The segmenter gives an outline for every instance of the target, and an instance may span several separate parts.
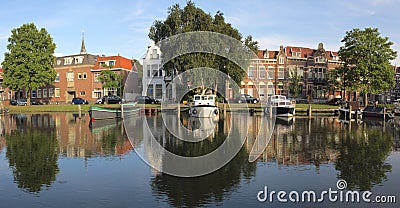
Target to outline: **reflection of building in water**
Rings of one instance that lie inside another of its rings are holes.
[[[56,137],[58,141],[58,150],[60,154],[69,157],[93,157],[99,155],[120,155],[124,154],[132,149],[131,145],[124,135],[123,131],[122,124],[117,125],[115,122],[107,127],[101,126],[96,129],[92,128],[92,130],[89,128],[90,120],[89,116],[83,116],[80,120],[77,115],[62,113],[64,114],[43,114],[21,115],[10,115],[3,118],[5,133],[9,133],[14,130],[23,132],[27,132],[28,129],[33,129],[43,131],[55,131]],[[112,140],[116,140],[116,142],[106,142],[111,139]],[[108,143],[117,145],[110,147]]]
[[[298,122],[293,121],[293,125],[288,125],[276,123],[274,132],[270,142],[260,160],[271,162],[275,162],[282,165],[296,165],[311,164],[313,163],[317,166],[322,163],[335,162],[339,152],[333,148],[335,143],[338,142],[338,138],[335,134],[329,135],[325,133],[334,131],[336,125],[337,127],[337,122],[332,118],[323,118],[313,120]],[[306,132],[311,128],[313,132]],[[329,131],[325,129],[323,129],[328,127]]]

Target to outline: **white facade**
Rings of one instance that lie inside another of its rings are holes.
[[[153,43],[148,49],[146,55],[143,59],[143,88],[142,95],[146,95],[155,99],[164,101],[166,96],[165,94],[166,90],[166,84],[164,80],[164,77],[166,73],[162,68],[162,64],[161,51],[159,47]]]

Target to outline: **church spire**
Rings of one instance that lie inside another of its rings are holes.
[[[87,52],[85,47],[84,38],[84,31],[82,31],[82,41],[80,54],[86,54]]]

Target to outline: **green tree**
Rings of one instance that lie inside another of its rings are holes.
[[[12,90],[21,90],[25,89],[28,93],[27,100],[28,98],[28,106],[30,103],[31,90],[46,86],[54,82],[57,74],[53,67],[55,57],[53,56],[56,46],[53,42],[53,40],[49,33],[42,27],[39,31],[33,22],[28,24],[24,24],[20,27],[12,30],[10,38],[8,40],[9,44],[7,46],[8,52],[5,53],[4,61],[2,63],[4,72],[3,79],[3,84]]]
[[[108,88],[117,88],[117,94],[120,96],[122,93],[122,81],[123,79],[122,75],[118,75],[118,74],[110,70],[102,70],[98,78],[98,79],[102,84],[103,89]]]
[[[168,16],[164,21],[158,20],[155,21],[150,29],[149,38],[156,42],[175,35],[189,32],[200,31],[207,31],[220,33],[231,37],[243,43],[243,46],[247,45],[251,50],[256,51],[258,50],[258,43],[249,36],[242,42],[242,36],[237,29],[232,26],[231,24],[226,22],[222,12],[218,11],[214,17],[206,13],[201,9],[195,6],[190,0],[182,10],[178,3],[168,8]],[[190,53],[174,58],[170,61],[164,64],[164,69],[167,69],[170,75],[172,69],[176,69],[179,72],[183,72],[189,69],[204,67],[218,69],[227,74],[237,83],[239,83],[245,75],[245,72],[236,64],[222,57],[215,54],[197,53]],[[234,53],[235,48],[231,48],[228,46],[220,46],[218,40],[207,39],[204,36],[207,47],[226,48],[228,53]],[[161,50],[163,53],[164,58],[168,56],[167,52],[170,47],[170,45],[164,48],[161,44]],[[173,45],[174,47],[185,48],[191,47],[183,43],[178,46]]]
[[[388,37],[381,37],[381,36],[377,28],[366,28],[363,31],[357,28],[350,31],[347,31],[345,36],[341,42],[345,45],[341,47],[338,52],[341,59],[344,63],[340,71],[343,76],[344,82],[349,84],[345,87],[363,92],[365,104],[367,101],[367,93],[376,93],[384,91],[394,87],[395,84],[393,67],[391,66],[390,61],[395,59],[398,53],[391,48],[394,42],[390,42]]]
[[[294,97],[298,97],[302,90],[302,85],[301,80],[302,78],[300,74],[299,76],[296,69],[291,69],[289,73],[289,90],[290,94],[294,96]]]

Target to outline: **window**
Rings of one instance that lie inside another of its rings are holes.
[[[85,71],[83,74],[82,72],[82,77],[83,79],[87,79],[87,73]]]
[[[260,66],[259,69],[259,78],[264,79],[266,76],[266,70],[265,66]]]
[[[80,96],[85,96],[85,91],[80,91]]]
[[[99,88],[95,88],[97,89],[94,89],[93,93],[92,98],[101,98],[101,96],[102,90]]]
[[[284,79],[284,68],[283,67],[279,67],[278,70],[278,79]]]
[[[43,98],[47,98],[48,94],[47,93],[47,89],[43,89],[42,92],[42,96]]]
[[[157,54],[157,49],[153,49],[152,52],[151,58],[154,59],[158,59],[159,58],[159,54]]]
[[[113,67],[115,66],[115,61],[109,61],[108,64],[108,66],[112,68]]]
[[[267,92],[268,96],[274,95],[273,83],[272,82],[268,82],[267,85]]]
[[[158,77],[159,76],[158,72],[158,68],[159,69],[157,64],[152,64],[151,66],[152,74],[154,77]]]
[[[156,84],[155,89],[155,94],[156,92],[155,97],[156,98],[161,99],[162,97],[162,84]]]
[[[147,65],[147,77],[150,78],[151,76],[151,65]]]
[[[104,61],[100,61],[99,64],[99,66],[105,67],[106,65]]]
[[[55,97],[60,97],[60,88],[55,88]]]
[[[94,82],[99,82],[98,76],[99,77],[100,76],[100,72],[95,72],[94,75]]]
[[[279,57],[279,64],[284,64],[284,57]]]
[[[36,98],[36,90],[32,90],[31,95],[32,98]]]
[[[274,79],[275,73],[274,75],[275,72],[273,67],[271,66],[269,66],[268,69],[268,79]]]
[[[78,80],[82,79],[82,73],[78,73]]]
[[[41,98],[42,97],[42,93],[41,89],[38,89],[37,92],[37,98]]]
[[[83,63],[84,57],[82,56],[78,56],[74,57],[74,61],[76,65],[77,64]]]
[[[254,66],[250,66],[248,70],[248,77],[253,77],[254,75]]]
[[[72,72],[67,72],[67,81],[69,82],[73,82],[74,80],[74,73]]]
[[[57,65],[60,65],[61,64],[61,60],[58,59],[57,61]]]
[[[151,85],[148,85],[147,91],[147,95],[153,97],[153,84],[149,84]]]
[[[159,76],[162,77],[163,75],[162,68],[160,68],[159,71]]]
[[[55,79],[55,82],[60,82],[60,74],[58,72]]]
[[[64,58],[64,65],[68,65],[72,64],[73,58],[71,57],[66,57],[68,58]]]
[[[54,88],[49,88],[49,98],[55,97],[54,96]]]

